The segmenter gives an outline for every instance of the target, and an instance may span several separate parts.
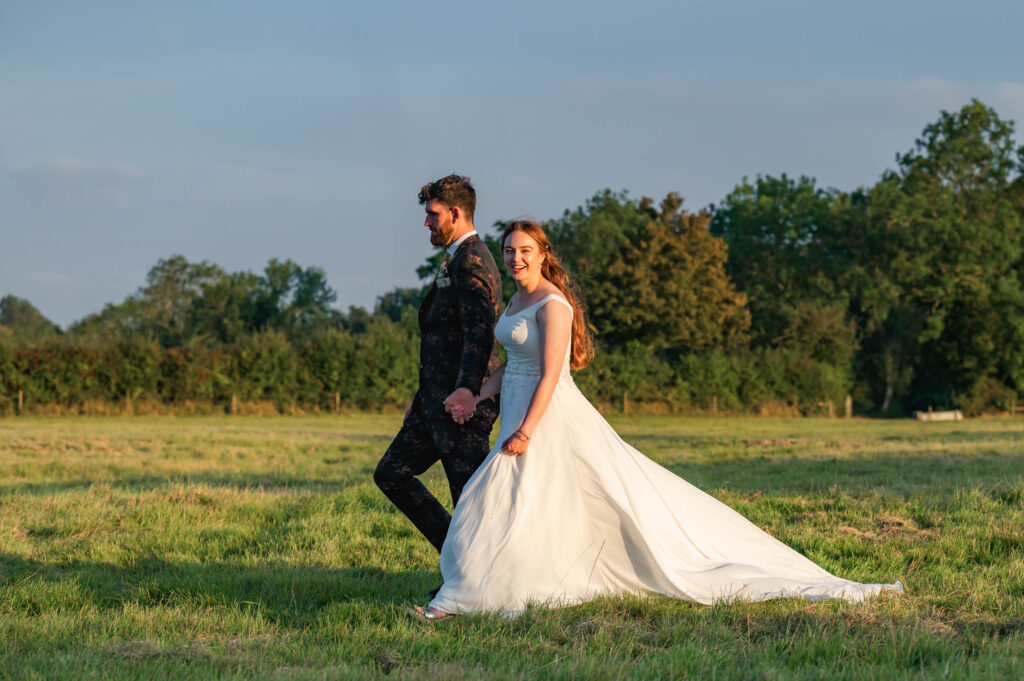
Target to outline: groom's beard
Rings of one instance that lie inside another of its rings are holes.
[[[455,231],[453,223],[449,222],[446,224],[439,225],[437,229],[430,232],[430,243],[434,246],[446,246],[451,243]]]

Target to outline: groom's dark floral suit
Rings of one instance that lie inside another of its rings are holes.
[[[494,328],[501,313],[501,283],[498,268],[486,245],[475,235],[470,235],[458,248],[431,286],[419,309],[420,347],[419,389],[401,429],[376,468],[374,481],[440,552],[450,521],[450,515],[433,495],[415,478],[440,459],[448,479],[453,503],[457,503],[463,487],[489,452],[489,434],[499,410],[494,397],[480,402],[472,418],[462,425],[455,423],[442,402],[457,388],[464,387],[478,395],[485,376],[499,366],[498,346],[494,336]]]

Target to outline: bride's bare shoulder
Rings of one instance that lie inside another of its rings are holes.
[[[539,287],[535,294],[537,299],[540,300],[549,296],[554,295],[561,297],[564,297],[560,289],[552,283],[546,282],[543,286]]]

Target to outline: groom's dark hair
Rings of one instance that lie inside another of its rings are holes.
[[[452,174],[423,186],[420,191],[418,196],[421,206],[431,200],[436,199],[443,203],[450,208],[458,207],[471,222],[475,211],[476,197],[475,190],[468,177]]]

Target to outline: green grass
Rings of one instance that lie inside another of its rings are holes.
[[[562,610],[532,610],[515,620],[473,615],[429,626],[401,614],[438,582],[437,555],[372,484],[371,472],[399,425],[399,416],[0,419],[0,678],[206,679],[213,678],[297,679],[644,678],[746,679],[1021,678],[1024,660],[1024,420],[989,420],[926,424],[907,421],[672,418],[663,416],[612,418],[613,425],[632,444],[840,576],[863,581],[904,581],[908,593],[855,604],[793,600],[705,607],[658,597],[608,599]],[[446,485],[436,469],[426,479],[438,495]]]

